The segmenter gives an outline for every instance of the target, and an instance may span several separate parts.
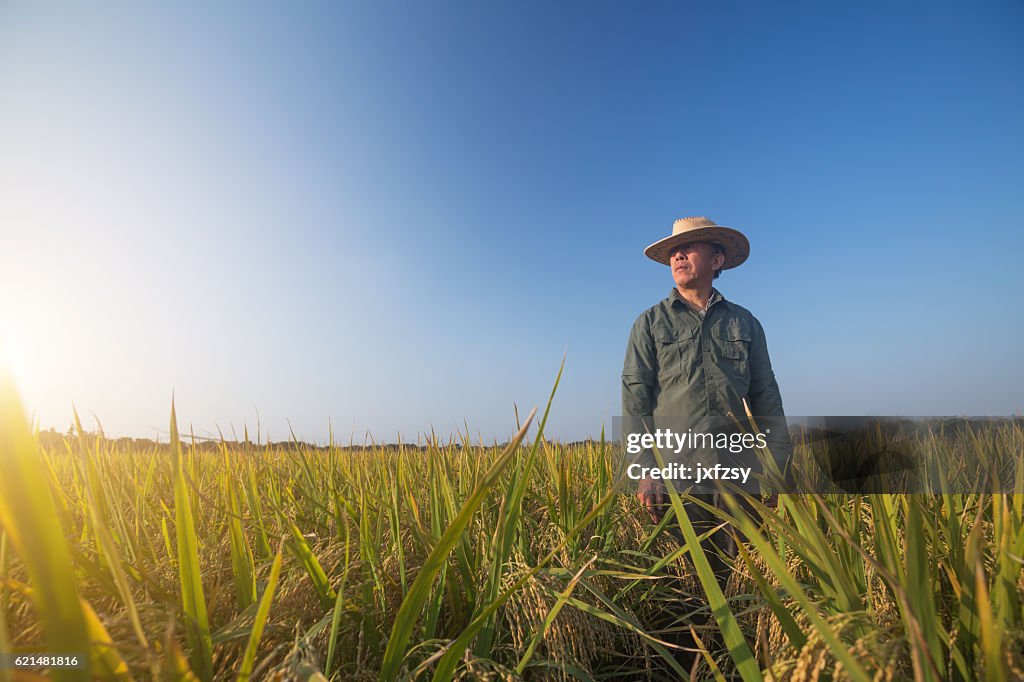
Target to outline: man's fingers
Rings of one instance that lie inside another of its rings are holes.
[[[663,485],[658,482],[647,479],[641,481],[637,495],[638,499],[645,508],[653,520],[657,522],[664,516],[666,506],[668,499],[667,493]]]
[[[657,494],[648,494],[646,497],[646,506],[648,512],[654,521],[658,521],[660,517],[660,506],[657,498]]]
[[[654,505],[653,496],[645,492],[639,492],[636,497],[643,507],[652,518],[654,518]]]
[[[658,492],[649,492],[642,497],[642,501],[652,519],[656,522],[660,520],[664,514],[664,497],[662,493]]]

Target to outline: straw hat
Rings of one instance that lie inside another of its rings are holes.
[[[734,268],[742,264],[749,256],[749,242],[746,236],[737,230],[717,224],[705,216],[693,216],[676,220],[673,225],[672,235],[656,242],[644,250],[645,255],[662,264],[669,265],[671,251],[678,246],[694,242],[703,241],[719,244],[725,251],[725,263],[721,269]]]

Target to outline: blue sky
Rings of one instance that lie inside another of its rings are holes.
[[[749,308],[762,321],[789,414],[1011,414],[1024,409],[1020,256],[1024,242],[1024,7],[1014,2],[810,3],[359,3],[73,4],[0,4],[0,339],[27,408],[44,426],[67,427],[72,406],[99,417],[109,434],[164,435],[173,390],[181,422],[203,435],[255,425],[257,409],[272,438],[326,439],[329,421],[339,441],[468,429],[486,440],[507,438],[519,410],[545,402],[564,351],[566,366],[549,431],[564,440],[598,434],[619,412],[619,375],[630,323],[672,287],[669,271],[641,255],[680,216],[704,214],[749,234],[751,259],[716,282],[726,297]]]

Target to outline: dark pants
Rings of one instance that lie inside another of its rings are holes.
[[[722,521],[711,512],[695,502],[687,501],[683,505],[698,538],[714,528],[718,528],[701,542],[701,547],[721,589],[725,591],[729,578],[733,571],[732,564],[738,554],[738,542],[745,540],[739,529]],[[668,641],[688,649],[696,649],[696,643],[689,632],[690,624],[694,627],[706,648],[714,645],[713,638],[717,632],[703,589],[698,588],[700,593],[683,600],[682,608],[684,612],[674,628],[674,634],[668,637]],[[732,513],[720,493],[691,495],[712,506]],[[756,525],[760,525],[761,517],[746,499],[737,497],[735,499]],[[678,661],[688,670],[699,654],[691,652],[677,652]],[[672,534],[682,544],[686,542],[677,524],[672,524]],[[769,507],[774,503],[768,500]]]
[[[684,506],[695,532],[698,537],[717,527],[715,531],[701,543],[705,556],[714,572],[720,587],[724,590],[732,572],[731,563],[738,554],[738,541],[744,541],[739,529],[725,523],[711,512],[695,502],[687,501]],[[691,496],[709,505],[730,513],[731,511],[720,493],[706,493]],[[761,520],[760,516],[745,498],[735,497],[741,508],[758,526]],[[677,539],[685,543],[681,531],[675,527]]]

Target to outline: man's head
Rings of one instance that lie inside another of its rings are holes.
[[[726,259],[725,250],[722,246],[716,243],[707,241],[696,241],[683,244],[672,248],[669,254],[669,262],[674,280],[677,286],[685,288],[692,288],[710,284],[712,280],[719,276]]]

